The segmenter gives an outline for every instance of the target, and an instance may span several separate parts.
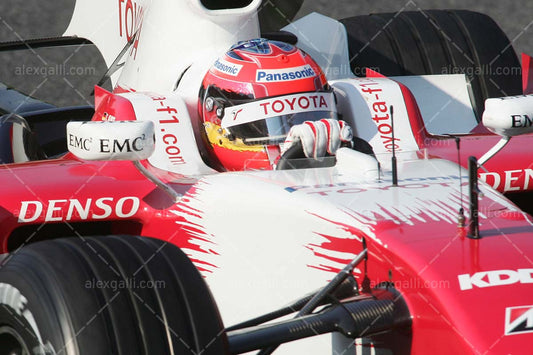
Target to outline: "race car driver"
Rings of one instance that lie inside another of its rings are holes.
[[[208,148],[209,160],[219,170],[236,171],[254,169],[273,169],[282,154],[295,144],[301,144],[306,157],[316,159],[327,154],[333,155],[342,144],[352,144],[352,130],[345,122],[337,119],[336,105],[333,90],[328,84],[325,75],[319,66],[309,55],[292,45],[282,42],[264,39],[254,39],[238,43],[216,61],[205,76],[199,94],[199,114],[203,128],[205,144]]]

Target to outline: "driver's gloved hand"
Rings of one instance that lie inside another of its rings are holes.
[[[294,144],[301,141],[304,153],[307,158],[312,158],[316,159],[324,156],[328,153],[334,155],[342,143],[348,143],[352,141],[353,135],[351,127],[341,120],[329,119],[322,119],[318,121],[306,121],[301,124],[293,126],[290,130],[282,147],[281,152],[282,154]]]

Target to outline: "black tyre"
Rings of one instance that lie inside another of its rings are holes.
[[[520,63],[508,38],[494,21],[488,16],[474,12],[462,10],[429,10],[413,12],[388,13],[351,17],[341,21],[347,29],[351,68],[356,75],[364,75],[365,68],[370,68],[388,76],[465,73],[470,81],[474,98],[473,104],[479,120],[484,108],[484,100],[488,98],[522,94],[521,71]]]
[[[173,245],[154,239],[126,236],[60,239],[32,244],[5,257],[0,270],[0,354],[174,354],[227,354],[227,340],[216,306],[204,281],[194,266],[183,252]]]

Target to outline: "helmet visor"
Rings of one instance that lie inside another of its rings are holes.
[[[337,118],[337,114],[333,92],[311,92],[270,98],[225,108],[221,126],[236,138],[241,138],[245,144],[278,144],[284,141],[291,127],[307,121],[315,121],[326,118]]]

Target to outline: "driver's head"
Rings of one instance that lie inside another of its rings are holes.
[[[214,165],[227,170],[262,169],[271,169],[280,154],[280,147],[291,127],[303,122],[337,117],[334,96],[322,70],[309,55],[292,45],[281,42],[263,39],[255,39],[236,44],[215,62],[204,78],[199,96],[199,112]]]

